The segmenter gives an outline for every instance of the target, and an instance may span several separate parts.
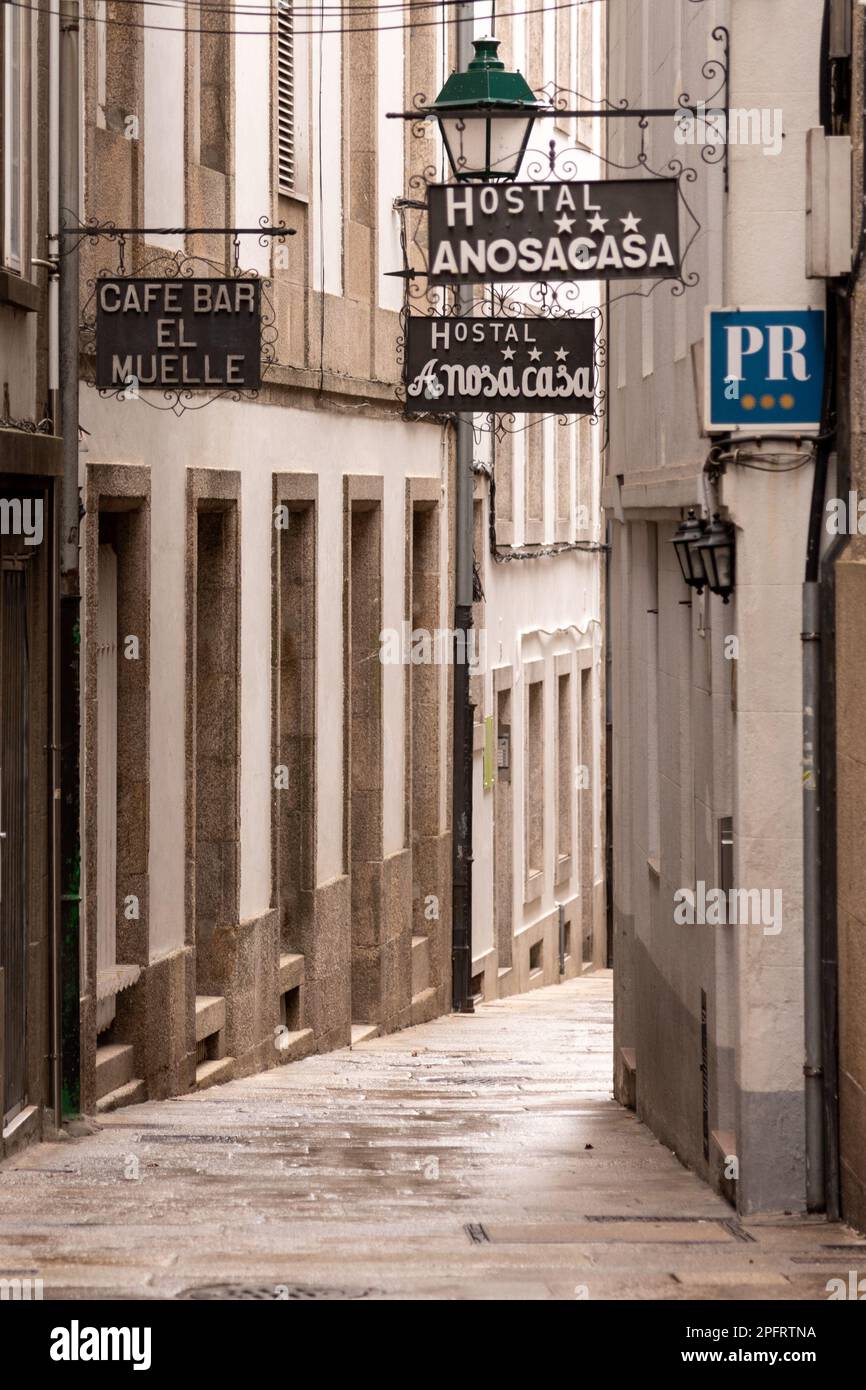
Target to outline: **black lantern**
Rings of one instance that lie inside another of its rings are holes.
[[[452,172],[457,180],[515,179],[518,175],[539,105],[526,81],[519,72],[509,72],[497,55],[499,41],[493,37],[474,40],[475,56],[465,73],[452,73],[430,109],[437,119]]]
[[[694,509],[690,509],[686,520],[682,521],[672,540],[685,583],[700,594],[708,583],[708,579],[698,545],[705,533],[705,523],[697,517]]]
[[[734,589],[735,577],[735,529],[732,523],[722,521],[718,514],[714,514],[712,522],[696,547],[701,557],[706,575],[706,582],[711,592],[722,598],[726,605]]]

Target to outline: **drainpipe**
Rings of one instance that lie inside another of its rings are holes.
[[[841,1213],[840,1151],[838,1067],[838,966],[836,805],[836,584],[835,579],[836,565],[848,543],[848,536],[836,535],[821,560],[819,569],[820,673],[820,723],[819,730],[821,869],[820,917],[821,967],[820,983],[823,1081],[822,1088],[824,1176],[824,1210],[828,1220],[839,1220]],[[849,434],[847,392],[839,390],[837,402],[836,490],[838,496],[847,496],[850,472]],[[837,382],[850,381],[849,358],[850,333],[849,302],[843,292],[832,301],[836,309],[838,357]]]
[[[803,594],[803,832],[804,988],[804,1052],[807,1210],[824,1211],[830,1220],[839,1218],[839,1170],[836,1032],[837,988],[835,904],[836,867],[835,852],[835,559],[844,541],[838,536],[823,559],[821,553],[827,480],[832,449],[837,446],[837,491],[848,466],[842,442],[848,432],[841,421],[836,445],[837,404],[844,411],[844,402],[837,398],[837,380],[847,380],[847,314],[838,315],[836,289],[828,286],[826,301],[826,348],[821,430],[816,455],[808,531]],[[830,42],[831,0],[825,2],[820,55],[820,117],[827,135],[834,133],[833,94],[830,79]]]
[[[565,908],[563,903],[556,901],[556,906],[558,917],[558,941],[559,963],[559,973],[560,977],[564,977],[566,970],[565,961],[566,957],[565,946]]]
[[[475,708],[471,705],[468,662],[472,627],[473,575],[473,504],[474,488],[472,415],[460,414],[456,427],[455,569],[455,659],[453,669],[454,708],[453,712],[452,875],[452,1008],[458,1012],[474,1012],[471,990],[472,920],[473,720]],[[465,71],[473,56],[473,4],[461,2],[457,7],[457,67]],[[472,287],[458,289],[460,313],[471,313]]]
[[[79,556],[79,261],[75,238],[69,232],[80,225],[80,110],[79,0],[60,0],[59,107],[59,161],[60,227],[68,232],[61,240],[61,265],[59,299],[59,387],[63,464],[60,518],[60,793],[60,879],[62,1116],[71,1118],[80,1111],[80,980],[79,951],[80,913],[79,750],[80,728],[79,689],[80,617]]]
[[[49,534],[49,641],[48,860],[50,875],[50,1090],[55,1129],[60,1127],[62,1110],[61,1023],[60,817],[59,715],[59,599],[60,577],[58,515],[60,488],[57,478],[51,478],[48,491]],[[59,338],[58,325],[59,291],[58,223],[59,211],[59,70],[60,54],[59,9],[52,2],[49,14],[48,93],[48,200],[47,215],[49,267],[47,336],[49,407],[53,435],[61,434],[59,395]]]
[[[823,531],[825,494],[834,434],[836,359],[836,330],[835,294],[827,292],[827,338],[821,436],[816,448],[802,603],[803,738],[803,860],[805,1088],[806,1164],[806,1199],[808,1211],[825,1210],[825,997],[824,935],[822,923],[822,898],[824,890],[824,820],[828,813],[821,756],[825,712],[822,699],[822,669],[828,654],[823,650],[821,566],[820,548]]]
[[[821,872],[819,754],[820,705],[820,585],[815,581],[806,581],[803,587],[802,661],[803,665],[803,865],[805,1058],[806,1198],[808,1211],[822,1210],[824,1202],[823,1104],[823,1051],[821,989],[822,958],[821,945]],[[816,483],[819,470],[816,462]]]

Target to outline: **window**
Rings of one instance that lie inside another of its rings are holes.
[[[594,35],[592,6],[584,6],[577,13],[578,27],[577,86],[580,99],[577,104],[580,108],[585,109],[595,104],[599,98],[594,67]],[[593,118],[579,118],[577,138],[579,143],[589,148],[593,146]]]
[[[276,106],[277,128],[277,163],[278,189],[280,193],[292,193],[295,188],[297,168],[296,138],[294,117],[295,95],[295,63],[292,0],[278,0],[277,13],[277,87]]]
[[[570,861],[572,849],[572,830],[571,813],[573,774],[572,763],[571,684],[569,673],[562,673],[557,676],[557,815],[557,867],[564,861]]]
[[[567,5],[556,10],[555,23],[555,84],[558,90],[557,94],[559,105],[569,107],[576,104],[572,68],[572,11]],[[558,130],[567,137],[571,136],[573,123],[572,119],[560,115],[556,119],[555,123]]]
[[[309,25],[300,24],[300,32],[295,32],[293,0],[276,0],[273,60],[273,109],[274,171],[277,193],[306,201],[309,194],[309,143],[310,97],[309,82],[310,50]],[[332,46],[328,44],[325,57]]]
[[[524,539],[526,543],[533,544],[543,542],[544,518],[544,461],[545,427],[542,416],[538,414],[528,414],[524,433],[525,449],[525,492]]]
[[[524,800],[526,877],[525,902],[531,901],[541,895],[544,864],[544,717],[543,712],[544,690],[543,676],[544,662],[528,662],[524,669],[526,683],[524,777]]]
[[[22,44],[23,32],[21,8],[6,3],[4,7],[3,47],[3,201],[2,258],[6,267],[20,272],[22,267],[23,230],[22,226],[23,126],[23,100],[22,85],[23,63]]]

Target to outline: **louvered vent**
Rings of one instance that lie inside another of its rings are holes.
[[[278,188],[281,193],[291,193],[295,185],[295,165],[296,161],[294,119],[294,57],[292,0],[278,0],[277,11],[277,90]]]

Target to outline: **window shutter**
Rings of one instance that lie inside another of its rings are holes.
[[[278,0],[277,11],[277,141],[278,145],[277,160],[278,188],[280,193],[291,193],[295,187],[296,162],[294,116],[294,56],[292,0]]]

